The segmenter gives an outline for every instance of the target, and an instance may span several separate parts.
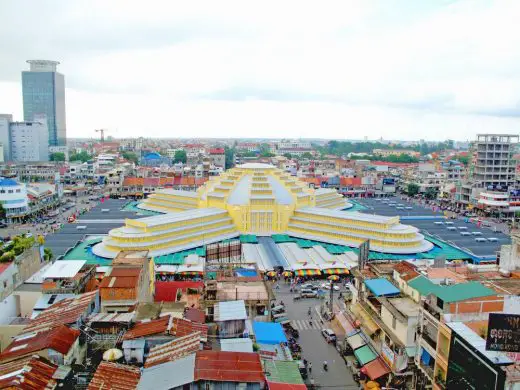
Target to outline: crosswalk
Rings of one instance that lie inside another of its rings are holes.
[[[291,320],[292,325],[295,329],[300,330],[319,330],[320,326],[313,319],[312,324],[312,325],[309,324],[309,320]]]

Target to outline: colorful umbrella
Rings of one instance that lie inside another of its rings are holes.
[[[337,275],[332,275],[328,277],[328,280],[335,281],[339,280],[341,278]]]
[[[284,271],[283,275],[287,277],[288,277],[292,276],[292,272],[290,271]]]
[[[267,271],[267,276],[274,277],[272,276],[276,276],[276,272],[274,271],[269,271],[268,273]]]

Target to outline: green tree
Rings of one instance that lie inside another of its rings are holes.
[[[418,194],[420,189],[420,188],[417,184],[413,183],[409,183],[407,187],[407,191],[406,191],[409,196],[414,196]]]
[[[55,153],[51,153],[49,157],[50,157],[50,161],[62,162],[65,161],[65,154],[62,152],[57,152]]]
[[[469,157],[466,155],[459,155],[455,158],[465,166],[468,166],[469,162]]]
[[[310,152],[306,152],[302,154],[301,158],[306,159],[313,159],[313,157],[311,153]]]
[[[79,153],[74,153],[69,156],[69,161],[77,161],[86,162],[92,159],[92,156],[87,153],[86,151],[83,151]]]
[[[134,163],[137,164],[138,160],[138,158],[137,154],[133,152],[126,151],[122,153],[122,157],[125,159]]]
[[[0,220],[5,220],[6,216],[6,210],[4,208],[2,203],[0,203]]]
[[[285,153],[282,155],[288,159],[292,159],[292,155],[289,153]]]
[[[49,248],[44,248],[44,260],[48,262],[52,260],[53,256],[52,250]]]
[[[425,193],[425,197],[428,199],[432,200],[437,198],[438,194],[438,189],[433,187],[428,187]]]
[[[234,148],[230,148],[227,146],[224,147],[225,153],[225,169],[228,169],[234,166],[234,158],[235,152]]]
[[[174,156],[174,163],[181,163],[186,164],[187,160],[187,154],[185,150],[176,150]]]

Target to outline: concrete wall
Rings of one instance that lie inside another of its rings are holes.
[[[11,294],[3,300],[0,304],[0,325],[7,325],[15,318],[20,316],[19,302],[19,298],[15,295]]]
[[[0,325],[0,352],[2,352],[12,341],[13,337],[14,337],[21,333],[25,325]]]
[[[415,332],[418,322],[418,317],[409,317],[407,323],[400,322],[397,318],[394,325],[396,325],[394,329],[393,325],[393,319],[394,317],[390,311],[385,308],[385,306],[381,306],[381,317],[384,323],[389,327],[402,343],[406,346],[414,346],[415,342],[414,338],[415,336]]]
[[[33,308],[37,301],[43,294],[39,291],[16,291],[12,294],[19,296],[19,309],[21,317],[30,317],[32,313]]]

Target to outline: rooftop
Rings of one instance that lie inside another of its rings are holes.
[[[86,264],[86,260],[62,260],[60,261],[55,261],[49,269],[44,273],[43,278],[45,279],[72,278],[81,270],[81,268]]]
[[[136,389],[140,379],[141,375],[139,368],[131,366],[104,361],[99,364],[93,377],[88,386],[88,390],[129,390]]]
[[[123,340],[128,340],[159,334],[166,334],[171,326],[170,322],[171,318],[168,314],[158,319],[150,320],[144,320],[137,323],[128,331],[124,334]]]
[[[396,287],[389,281],[383,278],[379,278],[377,279],[368,279],[364,281],[366,287],[376,296],[392,296],[400,294],[400,290]]]
[[[57,383],[53,378],[54,374],[59,367],[48,361],[44,358],[37,355],[33,355],[26,358],[5,364],[0,365],[0,388],[5,389],[7,388],[12,389],[36,390],[45,389],[54,389]]]
[[[233,301],[217,302],[214,307],[214,320],[220,322],[220,321],[239,320],[247,320],[247,315],[245,307],[245,302],[242,300],[236,300],[238,301]]]
[[[168,390],[189,384],[195,381],[195,353],[192,354],[179,359],[143,369],[141,379],[137,388],[140,390],[147,390],[151,389],[158,390]],[[171,374],[175,372],[175,376]]]
[[[294,361],[266,360],[265,359],[264,363],[264,368],[267,374],[268,381],[271,382],[287,384],[297,384],[305,386],[300,373],[299,370],[298,362]],[[287,387],[286,385],[285,389],[294,389],[291,387]],[[306,390],[306,387],[301,388]]]
[[[249,338],[231,338],[227,339],[220,339],[220,351],[237,352],[253,352],[253,341]]]
[[[196,352],[195,367],[195,380],[204,380],[222,382],[234,382],[263,383],[265,378],[260,360],[259,353],[230,352],[205,350]]]
[[[173,361],[194,353],[200,349],[200,332],[195,332],[185,336],[179,337],[171,341],[151,348],[145,362],[145,368],[158,365],[169,361]]]

